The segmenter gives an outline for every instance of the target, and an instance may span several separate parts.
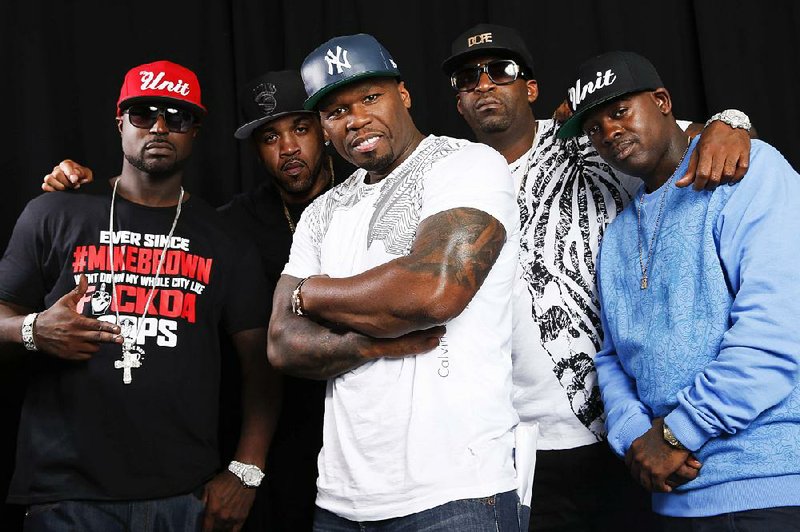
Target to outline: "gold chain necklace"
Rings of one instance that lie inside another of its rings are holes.
[[[661,218],[664,208],[666,199],[666,195],[670,185],[688,152],[692,139],[688,139],[687,147],[668,181],[662,187],[662,191],[660,195],[660,203],[651,239],[648,244],[648,250],[646,262],[644,259],[643,254],[642,235],[641,208],[645,200],[645,190],[643,189],[637,208],[637,235],[639,254],[639,258],[641,273],[640,289],[644,290],[648,288],[648,273],[650,264],[654,250],[654,246],[660,227]]]
[[[290,212],[286,203],[282,196],[280,196],[284,213],[286,219],[291,233],[294,234],[296,226],[291,216]],[[335,179],[332,161],[332,159],[329,155],[328,159],[328,168],[330,179],[329,188],[333,188],[335,183]]]
[[[286,203],[283,199],[281,196],[281,198],[284,214],[286,219],[291,233],[293,234],[295,231],[295,225],[292,219]]]

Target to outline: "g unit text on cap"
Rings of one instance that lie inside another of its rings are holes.
[[[141,101],[162,101],[166,103],[181,104],[202,116],[207,112],[201,101],[201,91],[199,82],[195,73],[182,65],[166,60],[161,60],[144,64],[131,68],[125,76],[117,103],[117,116],[121,116],[123,110],[131,105]]]
[[[580,135],[582,122],[586,113],[595,107],[610,100],[626,94],[656,89],[664,86],[658,73],[650,61],[637,53],[626,51],[613,51],[596,56],[586,61],[579,66],[576,80],[568,90],[568,102],[573,114],[559,129],[557,137],[562,139]]]
[[[244,121],[233,135],[238,139],[247,139],[254,130],[265,124],[288,114],[299,113],[311,114],[311,111],[305,110],[303,106],[306,96],[304,86],[299,71],[289,70],[284,70],[265,73],[249,81],[242,89],[239,96],[240,108]]]
[[[511,55],[520,62],[527,77],[531,77],[533,73],[533,62],[532,57],[522,37],[515,29],[500,25],[481,23],[467,30],[456,38],[451,45],[451,56],[442,63],[442,69],[448,76],[469,57],[483,53],[499,53],[504,56]]]
[[[358,34],[335,37],[326,42],[307,55],[301,66],[301,72],[307,96],[304,106],[306,110],[313,110],[322,98],[333,90],[355,81],[369,77],[401,77],[400,71],[388,50],[370,34]]]

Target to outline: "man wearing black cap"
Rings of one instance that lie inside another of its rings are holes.
[[[124,156],[121,175],[96,185],[104,188],[101,194],[48,194],[32,200],[20,216],[0,266],[0,343],[22,345],[31,355],[32,373],[20,422],[17,465],[7,501],[27,505],[26,530],[149,530],[160,527],[187,530],[237,527],[245,519],[261,476],[271,431],[269,406],[276,403],[263,355],[266,339],[264,300],[268,294],[254,248],[228,228],[212,207],[182,189],[183,171],[205,112],[196,75],[171,61],[158,61],[131,68],[124,79],[117,107],[117,122]],[[220,353],[218,326],[231,335],[242,366],[243,421],[234,462],[220,474],[217,428]]]
[[[299,71],[286,70],[268,72],[249,81],[240,92],[239,99],[243,122],[233,135],[239,140],[250,140],[270,178],[253,190],[239,195],[218,210],[242,232],[252,238],[260,253],[270,287],[275,285],[288,258],[293,234],[302,212],[313,199],[334,184],[334,170],[331,156],[325,152],[323,134],[317,114],[302,108],[306,95]],[[268,458],[266,501],[259,497],[246,525],[247,530],[303,531],[312,529],[317,472],[316,458],[321,446],[325,382],[285,375],[280,415]],[[236,406],[229,395],[229,404],[223,404],[223,415],[235,412]],[[232,391],[237,388],[236,371],[229,371],[232,380],[227,383]],[[227,433],[233,435],[235,426],[231,426]]]
[[[633,52],[610,52],[589,59],[580,66],[569,99],[573,114],[557,134],[564,139],[584,132],[605,161],[618,170],[643,181],[633,200],[608,227],[599,252],[598,283],[605,339],[596,361],[602,397],[607,409],[608,441],[644,487],[653,492],[653,509],[664,517],[664,531],[729,530],[745,531],[800,530],[800,333],[795,323],[800,315],[800,286],[794,281],[800,250],[800,177],[771,145],[753,140],[747,179],[733,186],[695,194],[674,186],[699,141],[690,139],[672,117],[672,100],[652,63]],[[597,72],[603,73],[603,83],[596,83]]]
[[[320,463],[315,530],[479,530],[519,530],[518,501],[512,452],[517,418],[511,403],[511,289],[516,261],[518,220],[511,177],[501,155],[486,146],[452,138],[422,135],[410,117],[411,98],[392,55],[371,35],[361,34],[335,37],[308,54],[301,69],[308,96],[305,108],[318,110],[325,133],[342,157],[360,168],[347,179],[313,202],[303,213],[294,238],[290,257],[275,291],[268,352],[273,365],[287,372],[329,379]],[[364,348],[364,339],[396,346],[395,357]]]
[[[457,94],[457,108],[480,141],[497,149],[507,160],[519,192],[521,238],[518,275],[514,289],[514,403],[522,422],[539,427],[530,530],[646,530],[652,527],[647,494],[635,484],[605,443],[605,429],[593,358],[602,341],[594,276],[597,247],[606,225],[628,202],[639,180],[608,169],[585,137],[563,141],[555,139],[560,124],[554,120],[535,120],[531,106],[539,94],[531,55],[520,34],[510,27],[479,23],[453,40],[451,54],[441,65]],[[719,143],[733,154],[729,161],[741,160],[738,154],[747,151],[747,135],[716,125],[705,137],[734,135],[733,146]],[[727,157],[716,155],[711,159],[719,164],[711,173],[718,177]]]

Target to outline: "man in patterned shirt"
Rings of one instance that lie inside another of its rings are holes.
[[[649,496],[630,479],[623,464],[613,455],[605,441],[604,415],[593,360],[603,341],[595,283],[595,262],[598,245],[607,224],[628,204],[640,180],[615,171],[602,160],[585,137],[557,140],[558,120],[536,120],[530,107],[539,95],[531,55],[519,33],[510,27],[479,23],[453,40],[451,56],[441,65],[457,94],[457,107],[478,140],[498,150],[507,161],[519,191],[520,225],[520,256],[514,295],[513,371],[514,403],[522,422],[539,427],[531,523],[531,530],[652,530]],[[681,184],[691,184],[695,168],[712,170],[694,175],[695,189],[743,176],[749,150],[748,134],[715,121],[700,141],[699,164],[691,165]],[[719,144],[718,153],[701,144],[712,137]],[[682,122],[683,127],[697,133],[703,126]]]

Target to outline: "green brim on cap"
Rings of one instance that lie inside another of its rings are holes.
[[[643,89],[634,91],[622,91],[618,93],[610,95],[593,103],[589,106],[582,109],[578,112],[573,114],[568,120],[564,122],[556,134],[557,139],[565,139],[579,136],[583,134],[581,127],[583,117],[589,112],[598,106],[606,103],[612,100],[628,94],[632,94],[645,91],[650,89]]]
[[[375,77],[389,77],[399,79],[398,73],[395,71],[381,70],[383,71],[369,71],[360,73],[333,83],[324,87],[305,100],[303,106],[305,110],[313,111],[321,99],[331,92],[346,85],[366,78]]]

